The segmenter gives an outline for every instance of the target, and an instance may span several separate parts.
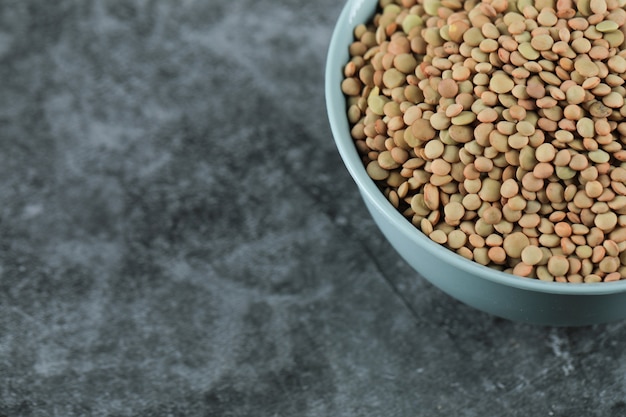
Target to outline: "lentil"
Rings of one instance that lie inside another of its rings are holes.
[[[340,88],[348,99],[346,111],[355,145],[362,156],[367,174],[378,184],[390,202],[430,239],[477,263],[527,277],[560,282],[592,282],[622,280],[626,275],[626,175],[625,124],[626,111],[624,77],[626,70],[626,15],[621,2],[601,0],[520,0],[514,5],[504,0],[477,2],[448,0],[398,1],[381,0],[376,16],[368,23],[357,25]]]
[[[541,249],[537,246],[533,245],[529,245],[524,248],[521,253],[521,258],[523,262],[529,265],[538,265],[542,261],[543,257],[543,253]]]
[[[558,255],[550,257],[547,265],[548,271],[554,276],[564,276],[568,273],[569,267],[569,263],[566,257]]]

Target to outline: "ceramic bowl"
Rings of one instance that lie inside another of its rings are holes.
[[[511,320],[542,325],[561,326],[581,326],[616,321],[626,318],[626,281],[591,284],[578,284],[551,282],[519,277],[492,269],[471,261],[432,241],[406,219],[391,205],[367,174],[350,134],[350,128],[346,113],[346,100],[339,87],[343,78],[343,67],[349,60],[348,46],[353,41],[353,29],[357,24],[367,22],[376,10],[378,0],[348,0],[340,15],[334,30],[328,51],[325,76],[325,92],[328,116],[336,145],[346,167],[356,184],[366,206],[378,227],[402,258],[424,278],[444,292],[467,305],[491,314]]]

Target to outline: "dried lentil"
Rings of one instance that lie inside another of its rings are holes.
[[[412,1],[381,0],[377,14],[369,23],[358,25],[340,88],[349,99],[347,113],[355,143],[364,160],[367,174],[379,184],[390,202],[433,240],[476,262],[523,276],[558,282],[591,282],[621,280],[626,274],[626,171],[621,164],[626,162],[626,123],[619,122],[626,116],[624,77],[626,70],[626,13],[616,1],[595,0],[519,1],[514,7],[504,0],[485,2],[426,0],[421,6]]]

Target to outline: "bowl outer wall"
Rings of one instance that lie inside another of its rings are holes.
[[[390,204],[367,174],[351,137],[346,115],[345,98],[339,87],[343,78],[342,68],[349,59],[348,48],[353,39],[353,28],[358,24],[368,21],[377,7],[377,0],[351,0],[346,3],[338,20],[331,39],[327,58],[325,91],[328,116],[336,145],[346,167],[358,187],[364,201],[377,224],[392,245],[408,263],[434,285],[463,302],[481,310],[514,320],[559,325],[592,324],[626,318],[626,282],[587,284],[565,284],[522,278],[488,268],[468,260],[433,242],[419,231]]]
[[[619,320],[626,317],[626,298],[623,293],[599,295],[579,295],[539,292],[511,286],[491,280],[485,279],[484,275],[465,271],[444,259],[439,258],[418,246],[406,235],[391,224],[388,216],[366,196],[362,196],[368,210],[384,235],[398,253],[427,280],[449,295],[470,306],[494,315],[516,321],[535,324],[558,326],[574,326],[589,325]]]

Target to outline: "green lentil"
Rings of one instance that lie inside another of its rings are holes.
[[[606,213],[596,215],[594,220],[594,224],[602,231],[609,232],[614,229],[617,224],[617,215],[611,211]]]
[[[524,136],[530,136],[534,134],[535,132],[535,126],[531,123],[527,121],[521,121],[517,123],[516,128],[518,132],[519,133]]]
[[[499,94],[503,94],[507,93],[512,90],[514,86],[514,82],[503,72],[496,72],[491,78],[489,85],[490,89],[495,92]]]
[[[564,276],[568,273],[569,269],[569,263],[565,257],[558,255],[550,257],[547,265],[548,271],[554,276]]]
[[[531,45],[534,50],[539,51],[546,51],[551,49],[554,42],[553,38],[549,35],[538,35],[531,40]]]
[[[508,256],[515,258],[520,258],[522,253],[523,249],[527,247],[530,243],[528,237],[524,233],[520,232],[512,233],[505,238],[504,237],[503,247]]]
[[[589,152],[588,156],[588,158],[594,162],[599,164],[608,162],[610,159],[610,155],[606,152],[602,150],[596,150]]]
[[[461,112],[458,116],[452,118],[452,124],[457,125],[466,125],[470,124],[476,120],[476,114],[472,112],[468,111],[463,111],[465,112]]]
[[[599,74],[599,69],[597,65],[587,57],[583,57],[575,61],[574,66],[576,70],[580,74],[585,77],[594,77]]]
[[[582,137],[589,138],[593,138],[595,134],[595,129],[594,122],[588,118],[584,117],[577,121],[576,127],[577,131]]]
[[[620,27],[619,26],[616,22],[608,20],[606,20],[597,24],[595,28],[599,32],[605,33],[606,32],[611,32],[616,30]]]
[[[386,170],[380,167],[378,161],[371,161],[367,166],[367,172],[370,177],[375,180],[381,181],[387,179],[389,175],[389,171]]]
[[[421,27],[424,25],[423,21],[421,17],[415,14],[409,14],[403,19],[402,24],[402,29],[406,35],[410,34],[413,29],[417,27]]]
[[[440,230],[434,230],[431,234],[430,232],[429,238],[437,243],[442,244],[443,244],[447,243],[448,237],[444,231]]]
[[[579,104],[583,102],[585,97],[585,91],[582,87],[578,85],[574,85],[567,90],[566,94],[567,102],[570,104]]]
[[[523,262],[529,265],[538,265],[542,261],[543,257],[543,253],[541,249],[537,246],[533,245],[528,245],[522,250],[521,254],[521,258]]]
[[[483,201],[492,202],[498,201],[501,197],[500,192],[500,183],[497,181],[490,178],[486,178],[488,179],[483,180],[481,189],[478,194]]]
[[[529,42],[524,42],[519,45],[518,49],[521,55],[525,58],[529,60],[535,60],[539,58],[540,56],[540,52],[534,49],[531,43]]]
[[[395,68],[391,68],[384,72],[383,77],[383,82],[387,88],[391,88],[390,89],[401,86],[405,81],[405,74]]]
[[[602,98],[602,103],[608,107],[611,108],[621,108],[624,104],[624,97],[620,94],[616,92],[612,92]]]
[[[463,232],[460,230],[454,230],[449,233],[448,238],[448,246],[453,249],[459,249],[463,247],[467,241],[467,235]]]

